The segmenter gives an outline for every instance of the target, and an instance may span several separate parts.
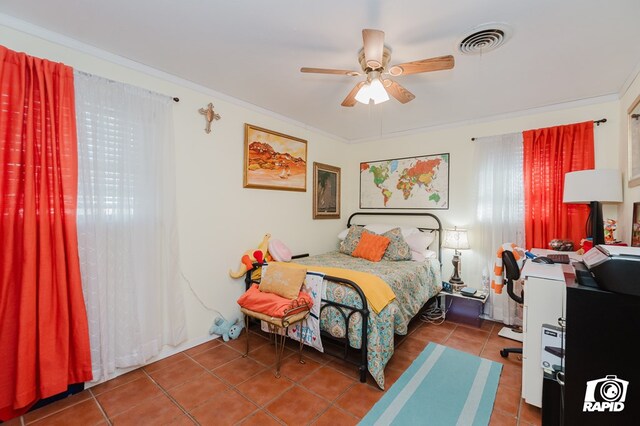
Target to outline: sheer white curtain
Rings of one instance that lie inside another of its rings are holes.
[[[491,277],[498,249],[504,243],[510,242],[524,248],[525,240],[523,168],[523,140],[522,133],[476,138],[475,156],[477,191],[477,220],[481,233],[480,251],[483,261]],[[516,313],[516,304],[507,294],[505,286],[501,294],[496,294],[492,289],[487,311],[494,320],[516,325],[521,320]]]
[[[140,365],[159,353],[164,345],[177,345],[186,338],[184,306],[178,276],[178,248],[175,200],[175,179],[173,122],[170,99],[136,87],[77,72],[75,80],[79,168],[78,197],[78,238],[82,278],[89,323],[94,382],[109,378],[117,369]]]

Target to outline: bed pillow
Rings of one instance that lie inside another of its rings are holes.
[[[438,254],[434,251],[430,250],[426,250],[422,252],[411,251],[411,260],[414,261],[419,262],[423,262],[427,259],[436,259]]]
[[[407,238],[407,236],[412,234],[421,232],[418,228],[414,227],[400,226],[396,225],[378,224],[372,224],[368,225],[365,225],[364,228],[376,234],[381,235],[390,230],[398,227],[401,229],[403,237]],[[337,236],[340,241],[343,241],[346,237],[350,228],[344,228]]]
[[[383,256],[385,260],[397,261],[404,260],[411,260],[411,249],[402,234],[401,228],[397,227],[382,234],[382,235],[390,240],[390,242]]]
[[[424,256],[428,259],[437,259],[437,252],[432,250],[427,250],[424,252]]]
[[[364,228],[370,231],[379,235],[382,235],[387,232],[391,230],[397,228],[401,228],[402,236],[406,238],[409,235],[420,232],[419,228],[406,226],[383,224],[369,224],[364,226]]]
[[[390,243],[390,239],[384,236],[378,235],[368,232],[363,232],[361,236],[360,240],[352,254],[353,257],[357,257],[372,261],[373,262],[379,262],[382,258]]]
[[[420,253],[424,252],[432,244],[435,239],[435,234],[432,232],[419,232],[405,237],[405,240],[410,247],[412,251]]]
[[[352,255],[352,254],[359,242],[364,230],[364,227],[358,226],[351,226],[344,240],[340,244],[339,251],[345,254]]]
[[[271,293],[292,300],[297,298],[307,273],[307,268],[301,268],[279,263],[272,263],[267,266],[265,273],[263,273],[259,287],[260,291]]]

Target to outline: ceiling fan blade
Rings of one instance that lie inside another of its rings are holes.
[[[362,33],[363,35],[363,46],[366,66],[375,70],[382,66],[384,46],[384,32],[379,30],[367,29],[363,29]]]
[[[315,68],[303,67],[299,70],[304,73],[310,73],[333,74],[340,75],[357,76],[362,73],[356,71],[350,70],[327,69],[321,68]]]
[[[357,102],[355,98],[355,97],[360,89],[365,83],[365,81],[360,81],[362,82],[357,83],[354,87],[349,93],[346,97],[341,104],[342,106],[349,107],[353,107],[356,103]]]
[[[393,80],[388,79],[382,81],[384,87],[388,94],[394,97],[400,102],[404,104],[414,99],[415,99],[415,95],[410,92],[405,88]]]
[[[389,70],[389,73],[393,76],[405,75],[426,72],[436,71],[450,69],[454,67],[454,58],[451,54],[446,56],[437,57],[414,61],[392,66]]]

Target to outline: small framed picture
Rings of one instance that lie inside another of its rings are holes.
[[[340,168],[320,163],[314,162],[313,181],[313,219],[340,219],[340,186],[341,182],[340,178],[341,170]]]
[[[633,205],[632,227],[632,231],[631,246],[634,247],[640,247],[640,202],[635,202]]]
[[[306,192],[306,185],[307,141],[302,139],[248,124],[245,124],[244,169],[244,188],[257,188]]]

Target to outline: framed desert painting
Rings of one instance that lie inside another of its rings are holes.
[[[296,191],[306,191],[306,183],[307,141],[294,137],[248,124],[245,124],[244,169],[244,188],[255,188]]]
[[[340,168],[320,163],[314,162],[313,175],[313,219],[335,219],[340,218],[340,183],[341,173]]]

